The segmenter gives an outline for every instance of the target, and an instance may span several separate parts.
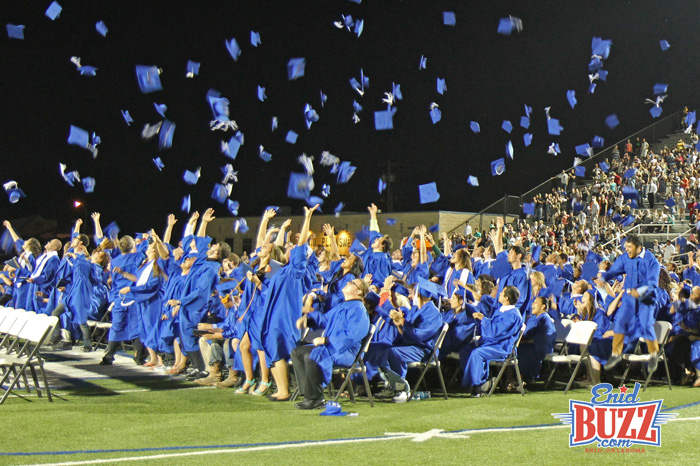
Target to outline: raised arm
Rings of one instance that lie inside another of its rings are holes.
[[[282,248],[284,247],[286,234],[285,233],[286,229],[291,225],[292,221],[291,219],[286,219],[283,223],[280,228],[277,236],[275,242],[275,246]]]
[[[160,258],[165,260],[170,256],[170,252],[165,245],[161,240],[152,228],[150,234],[154,241],[155,246]]]
[[[276,215],[276,211],[273,209],[267,209],[264,213],[260,223],[257,237],[256,242],[256,249],[262,247],[265,243],[265,238],[269,221],[272,218]]]
[[[183,237],[184,238],[188,236],[194,235],[195,228],[199,217],[199,212],[195,210],[188,221]]]
[[[340,259],[339,248],[335,236],[334,227],[329,224],[323,224],[323,231],[329,238],[331,248],[330,259],[331,261],[335,261]]]
[[[421,225],[419,229],[420,245],[420,263],[424,263],[427,262],[427,258],[426,237],[426,229],[425,225]]]
[[[11,221],[6,220],[2,223],[10,234],[13,240],[13,242],[15,242],[19,239],[21,239],[19,237],[14,230],[10,222]]]
[[[76,220],[73,231],[73,236],[78,236],[76,235],[80,234],[80,229],[82,225],[83,221],[83,220],[79,218],[79,219]]]
[[[449,256],[452,254],[452,247],[451,242],[446,232],[442,233],[443,246],[444,252],[443,250],[444,255]]]
[[[490,235],[492,241],[494,245],[495,253],[497,254],[503,251],[503,233],[504,221],[502,217],[496,217],[496,235]]]
[[[208,223],[215,219],[214,215],[214,211],[211,207],[205,211],[202,217],[199,228],[197,232],[197,237],[205,237]]]
[[[90,215],[93,221],[95,233],[96,238],[100,239],[104,237],[103,231],[100,222],[100,213],[98,212],[94,212]]]
[[[380,232],[377,219],[377,213],[378,209],[376,205],[375,204],[371,204],[368,208],[368,210],[370,214],[370,231],[375,231],[379,233]]]
[[[312,207],[313,208],[304,207],[305,215],[304,221],[301,229],[298,241],[297,246],[300,246],[306,244],[308,238],[309,232],[310,223],[313,212],[319,207],[319,203]]]
[[[170,243],[173,228],[177,220],[174,214],[170,214],[167,219],[167,225],[164,234],[162,243]]]

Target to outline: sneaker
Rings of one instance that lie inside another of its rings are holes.
[[[384,388],[382,391],[374,395],[374,398],[379,399],[388,399],[392,398],[396,396],[396,392],[393,390],[389,388]]]
[[[658,362],[659,358],[658,352],[650,354],[650,357],[647,368],[650,375],[654,373],[656,370],[658,366]]]
[[[209,376],[209,372],[205,371],[200,371],[195,369],[193,372],[188,375],[187,374],[187,379],[193,381],[198,379],[205,378]]]
[[[110,359],[102,358],[100,362],[97,364],[102,365],[112,365],[113,363],[113,359]]]
[[[83,346],[82,348],[82,352],[92,352],[92,346]]]
[[[72,349],[72,345],[70,342],[66,341],[60,341],[60,342],[52,346],[52,350],[55,351],[61,351],[68,350]]]
[[[605,370],[608,371],[615,367],[618,364],[622,361],[622,356],[620,355],[613,355],[615,354],[611,355],[604,367]]]
[[[408,392],[404,391],[402,391],[397,395],[392,398],[393,403],[404,403],[408,401]]]

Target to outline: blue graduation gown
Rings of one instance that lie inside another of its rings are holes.
[[[158,347],[158,339],[157,330],[162,311],[162,297],[164,277],[155,275],[153,269],[144,285],[131,285],[131,293],[135,301],[134,305],[137,306],[138,312],[140,318],[139,335],[140,340],[145,346],[154,350]],[[137,270],[139,276],[142,270]],[[144,268],[149,265],[145,264]]]
[[[31,274],[36,264],[36,259],[33,254],[27,254],[26,259],[27,263],[21,266],[15,273],[13,296],[11,303],[11,306],[17,308],[23,308],[26,304],[30,291],[30,287],[26,280]],[[18,251],[23,252],[22,248],[25,242],[21,239],[15,240],[15,246]],[[19,256],[17,262],[20,263]]]
[[[465,306],[465,309],[457,313],[451,310],[442,313],[443,322],[450,325],[441,349],[441,355],[440,359],[444,360],[447,355],[453,352],[459,352],[464,346],[472,341],[476,327],[476,320],[472,317],[472,313],[475,308],[472,306]]]
[[[389,254],[381,251],[375,252],[370,248],[358,254],[363,260],[365,274],[373,274],[372,283],[378,286],[382,286],[386,277],[390,275],[392,271],[392,262]],[[371,245],[381,234],[375,231],[370,231],[369,244]]]
[[[123,288],[134,284],[120,274],[112,273],[112,283],[109,298],[114,305],[112,309],[112,325],[108,337],[108,341],[129,341],[135,339],[139,334],[139,319],[137,313],[137,307],[134,305],[123,307],[122,302],[129,303],[133,301],[133,296],[130,292],[125,295],[120,295],[119,291]],[[118,267],[124,271],[133,275],[138,275],[137,269],[145,257],[142,253],[135,252],[120,255],[112,260],[112,269]]]
[[[28,311],[34,311],[38,313],[49,314],[53,309],[48,309],[42,299],[36,296],[37,291],[43,293],[46,297],[50,294],[59,265],[60,261],[57,255],[53,255],[47,258],[46,262],[41,271],[37,276],[33,278],[33,282],[23,285],[28,287],[28,293],[26,301],[23,308]],[[43,259],[41,255],[37,262],[37,267]]]
[[[90,311],[93,294],[93,286],[102,283],[102,268],[88,261],[82,254],[78,254],[69,264],[72,264],[71,285],[65,299],[66,308],[72,313],[72,323],[78,325],[83,325],[87,323],[88,315]]]
[[[282,359],[288,360],[300,336],[299,331],[296,327],[296,322],[302,315],[302,299],[310,287],[311,281],[306,272],[307,254],[308,245],[294,247],[291,251],[289,263],[285,266],[271,278],[266,294],[261,336],[267,364],[271,367],[275,362]]]
[[[218,280],[219,262],[209,261],[199,256],[195,261],[191,270],[186,277],[180,298],[181,304],[179,313],[180,335],[182,346],[185,352],[191,352],[199,350],[194,333],[197,324],[201,322],[206,310],[206,304]],[[203,256],[206,257],[206,251]]]
[[[531,283],[524,266],[516,270],[513,270],[498,281],[498,297],[506,286],[515,286],[520,292],[518,300],[514,305],[520,310],[521,315],[525,315],[530,298],[531,292]]]
[[[554,344],[556,340],[556,329],[554,325],[554,320],[546,312],[536,316],[532,314],[527,322],[523,340],[518,349],[519,369],[526,378],[535,379],[539,378],[542,362],[545,356],[553,352]]]
[[[489,362],[492,360],[505,359],[512,350],[522,325],[522,317],[519,310],[514,306],[502,306],[491,318],[485,317],[481,320],[481,338],[478,343],[478,347],[473,344],[465,346],[460,352],[460,362],[464,371],[462,382],[462,387],[479,386],[488,379],[489,371]]]
[[[176,269],[172,268],[170,270],[175,273],[169,276],[166,282],[161,301],[161,313],[159,317],[156,346],[158,351],[166,353],[174,353],[174,341],[180,335],[179,326],[179,314],[173,317],[171,306],[165,306],[170,299],[179,299],[187,276],[180,273],[176,273]],[[161,318],[164,314],[168,318],[164,320]]]

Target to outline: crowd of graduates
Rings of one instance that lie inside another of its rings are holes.
[[[471,245],[442,233],[439,240],[422,224],[394,248],[392,239],[381,233],[375,204],[368,207],[370,218],[368,245],[356,240],[344,258],[340,254],[333,225],[322,226],[330,248],[311,246],[310,222],[316,207],[306,208],[302,227],[292,243],[289,219],[277,226],[269,225],[277,211],[266,209],[260,224],[254,252],[244,262],[223,242],[213,243],[206,226],[214,219],[214,210],[192,214],[176,247],[170,244],[177,218],[170,214],[162,239],[154,230],[131,237],[102,232],[99,212],[92,215],[95,233],[92,243],[77,220],[69,242],[49,241],[43,250],[36,239],[23,240],[7,220],[4,225],[14,241],[17,253],[0,274],[3,292],[0,304],[60,317],[60,323],[50,340],[55,350],[67,349],[80,340],[85,351],[93,350],[89,321],[111,321],[102,364],[111,365],[123,341],[133,345],[135,362],[175,376],[185,376],[196,384],[233,389],[236,394],[266,396],[274,402],[291,399],[290,380],[294,376],[304,397],[299,409],[323,407],[323,387],[331,381],[334,366],[350,366],[372,324],[376,327],[364,359],[374,395],[406,402],[411,388],[408,376],[409,363],[427,360],[445,324],[449,325],[438,356],[459,355],[462,389],[478,397],[489,378],[489,361],[507,358],[524,330],[518,351],[520,368],[526,384],[539,380],[546,355],[552,353],[562,319],[596,322],[597,327],[590,350],[593,360],[586,378],[593,384],[612,374],[624,354],[634,350],[642,337],[651,356],[648,371],[655,371],[660,350],[654,329],[655,320],[669,320],[674,326],[666,351],[675,383],[700,383],[700,278],[694,253],[687,254],[689,265],[681,271],[659,259],[632,234],[613,244],[605,257],[596,253],[592,238],[579,248],[538,232],[535,225],[505,225],[502,218]]]

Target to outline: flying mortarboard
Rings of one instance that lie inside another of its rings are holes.
[[[533,135],[530,133],[525,133],[523,136],[524,143],[525,147],[529,147],[531,144],[533,139]]]
[[[581,212],[584,208],[582,203],[578,202],[573,205],[573,210],[575,214],[577,214]]]
[[[605,40],[599,37],[593,37],[591,44],[591,50],[593,55],[599,56],[603,59],[607,59],[609,56],[612,43],[612,40]]]
[[[529,117],[525,116],[522,116],[520,120],[520,126],[525,129],[528,129],[530,125],[530,121]]]
[[[18,202],[20,198],[25,198],[26,196],[24,192],[23,192],[20,188],[16,187],[11,189],[6,190],[7,193],[9,198],[9,203],[14,204]]]
[[[433,124],[434,124],[438,123],[441,119],[441,111],[438,107],[437,104],[432,104],[431,107],[430,112],[430,116]]]
[[[121,110],[122,115],[124,119],[128,126],[130,126],[130,124],[134,122],[134,121],[130,114],[129,115],[129,111]]]
[[[636,169],[632,168],[631,168],[627,170],[626,170],[623,175],[623,178],[628,179],[633,178],[636,174]]]
[[[337,206],[334,209],[335,216],[338,217],[342,211],[344,209],[345,205],[343,202],[339,202]]]
[[[257,87],[257,97],[261,102],[266,100],[267,97],[265,92],[266,88],[259,85]]]
[[[658,118],[662,113],[662,107],[655,105],[650,108],[649,112],[652,116],[654,118]]]
[[[419,70],[422,69],[426,69],[427,63],[427,57],[424,57],[422,54],[420,59],[419,66]]]
[[[95,27],[97,32],[105,38],[108,32],[108,29],[105,23],[101,20],[96,23]]]
[[[506,145],[506,155],[512,160],[514,156],[514,151],[512,142],[509,140]]]
[[[523,27],[522,24],[522,20],[519,18],[510,16],[505,18],[501,18],[498,25],[497,32],[498,34],[507,35],[511,35],[514,31],[521,32]]]
[[[620,226],[624,227],[631,226],[635,221],[635,216],[631,215],[629,215],[622,219],[621,223],[620,221]]]
[[[423,204],[436,202],[440,199],[440,194],[438,193],[436,183],[432,182],[424,185],[419,185],[419,191],[420,203]]]
[[[85,130],[75,126],[71,124],[68,140],[68,144],[76,145],[84,148],[88,148],[89,144],[89,133]]]
[[[576,153],[580,155],[587,156],[591,156],[592,154],[592,150],[591,146],[587,143],[584,144],[580,145],[579,145],[575,147]]]
[[[550,118],[547,123],[548,125],[548,131],[550,135],[560,135],[562,130],[564,129],[560,124],[559,120],[558,119]]]
[[[608,116],[607,116],[605,120],[605,123],[608,128],[612,130],[613,129],[619,125],[620,123],[619,119],[616,114],[612,114]]]
[[[159,149],[162,150],[167,149],[172,147],[172,142],[174,133],[176,126],[174,123],[166,119],[163,122],[161,128],[159,132]]]
[[[609,169],[609,165],[605,162],[600,162],[599,165],[600,169],[605,173],[608,173]]]
[[[456,24],[456,17],[454,12],[450,11],[447,11],[443,12],[443,24],[446,25],[451,26],[455,26]]]
[[[201,168],[199,168],[194,172],[187,170],[185,170],[183,177],[184,180],[187,184],[192,185],[196,185],[201,174]]]
[[[45,12],[45,15],[52,20],[56,20],[59,16],[62,10],[61,6],[58,2],[54,1],[49,5],[49,6]]]
[[[86,177],[82,179],[82,182],[85,193],[90,193],[94,192],[94,188],[96,183],[95,179],[92,177]]]
[[[622,193],[624,198],[627,199],[639,198],[639,194],[637,190],[634,188],[630,186],[623,186],[622,189]]]
[[[492,176],[497,176],[503,174],[505,171],[505,162],[503,158],[498,159],[491,162],[491,168]]]
[[[225,41],[226,47],[234,61],[238,62],[237,61],[241,54],[241,50],[235,38],[231,38],[230,40]]]
[[[164,119],[165,117],[165,113],[167,110],[167,105],[165,104],[159,104],[154,102],[154,106],[158,114],[159,113]]]
[[[523,203],[522,210],[523,208],[523,213],[526,215],[534,215],[535,209],[535,204],[534,202],[532,203]]]
[[[352,243],[349,249],[349,252],[354,253],[362,252],[368,249],[361,243],[359,239],[355,238]]]
[[[337,178],[337,183],[342,184],[347,183],[354,173],[357,167],[352,166],[350,162],[345,161],[340,163],[338,167]]]
[[[260,35],[259,33],[251,30],[250,37],[250,41],[252,46],[256,47],[261,44]]]
[[[586,172],[586,171],[585,167],[579,165],[573,168],[576,176],[579,177],[584,177]]]
[[[597,262],[585,262],[581,267],[581,279],[586,280],[590,280],[596,276],[597,276],[599,270]]]
[[[226,203],[228,211],[234,216],[237,216],[238,214],[239,205],[238,201],[235,201],[228,199]]]
[[[265,151],[263,146],[261,145],[260,144],[259,151],[259,156],[262,160],[266,162],[270,162],[272,156],[269,152]]]
[[[499,279],[509,274],[513,270],[508,260],[507,254],[499,254],[495,260],[491,262],[492,267],[491,270],[491,274],[495,279]]]
[[[287,142],[291,144],[295,144],[297,140],[298,136],[298,134],[292,130],[289,130],[287,134],[285,139],[286,141]]]
[[[287,64],[288,80],[295,80],[299,78],[304,76],[306,63],[304,58],[291,58]]]
[[[661,95],[667,93],[668,84],[658,83],[654,85],[653,90],[655,96]]]
[[[387,186],[387,184],[381,177],[378,182],[378,190],[379,194],[382,194],[386,188]]]
[[[442,95],[444,94],[444,93],[447,89],[445,79],[441,78],[437,78],[437,92]]]
[[[181,210],[184,212],[188,213],[190,212],[191,204],[191,199],[189,194],[185,196],[184,195],[183,200],[181,206]]]
[[[502,124],[502,129],[508,133],[510,134],[513,128],[511,122],[507,120],[504,120]]]
[[[568,90],[567,93],[567,99],[572,109],[574,109],[575,105],[577,104],[577,100],[575,96],[575,90]]]
[[[662,51],[665,51],[669,49],[670,47],[670,45],[668,41],[666,40],[661,40],[659,44]]]
[[[228,191],[227,187],[219,183],[215,183],[211,196],[212,199],[217,202],[223,204],[228,196]]]
[[[479,182],[477,177],[476,176],[472,176],[470,175],[467,180],[467,183],[472,186],[478,187],[479,186]]]
[[[186,67],[186,77],[189,78],[194,78],[192,77],[199,75],[200,63],[189,60],[188,61]]]
[[[305,173],[296,173],[292,172],[290,176],[287,192],[287,197],[294,199],[298,199],[305,200],[310,196],[310,192],[314,185],[313,178]]]
[[[19,25],[7,24],[6,27],[7,33],[9,38],[13,39],[24,40],[24,31],[25,25]]]
[[[244,234],[248,232],[249,230],[246,219],[244,218],[239,218],[241,219],[237,219],[234,223],[234,231],[237,235],[239,233]]]
[[[141,92],[144,94],[163,90],[160,78],[160,70],[155,66],[136,65],[135,69],[136,71],[137,79]]]
[[[479,123],[475,121],[471,121],[470,124],[470,129],[476,134],[480,132],[480,127]]]
[[[390,226],[392,226],[396,224],[397,220],[393,218],[387,218],[386,220],[386,224]]]
[[[604,138],[596,135],[596,136],[593,137],[592,143],[592,147],[597,148],[602,148],[604,145]]]
[[[562,295],[564,288],[567,284],[567,280],[563,279],[557,279],[552,282],[552,286],[550,288],[549,286],[549,290],[555,297],[559,297]]]
[[[676,204],[675,199],[672,197],[671,197],[665,201],[665,205],[669,207],[670,208],[674,207]]]

